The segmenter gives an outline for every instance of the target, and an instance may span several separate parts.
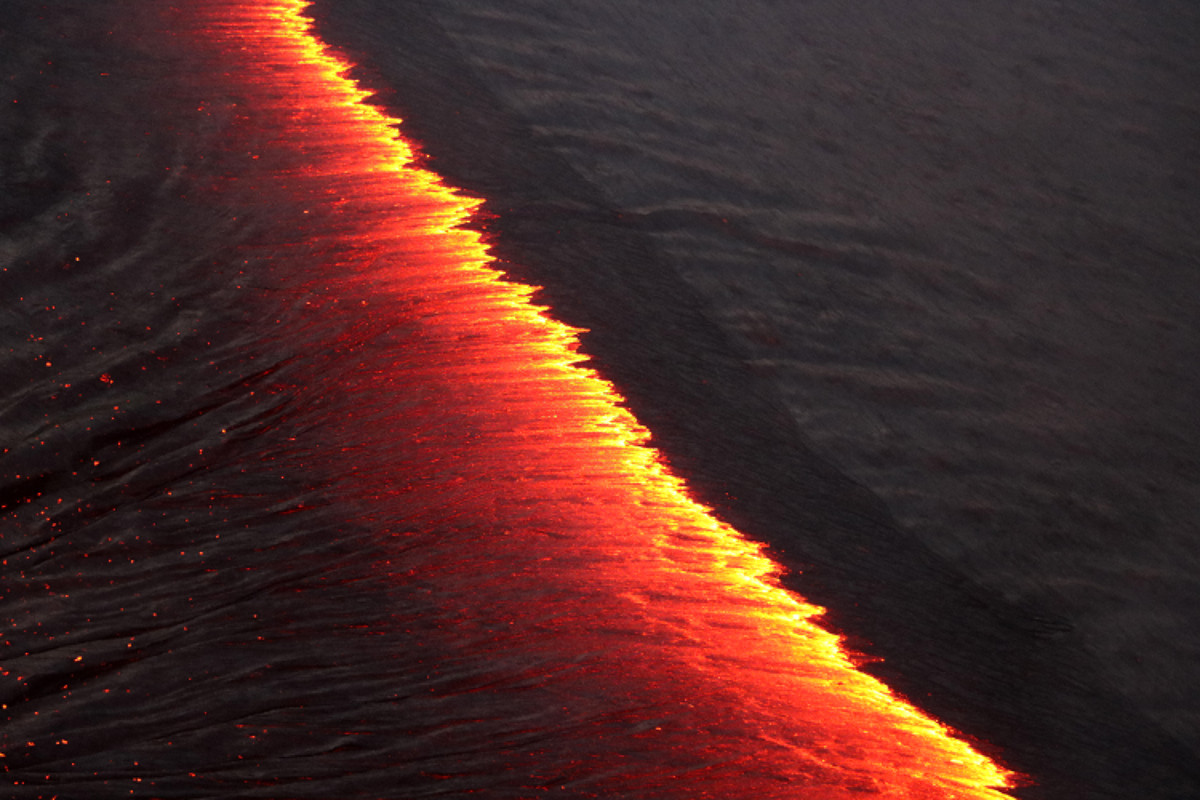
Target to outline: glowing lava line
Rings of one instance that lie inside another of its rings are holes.
[[[418,166],[395,126],[345,74],[349,66],[316,41],[299,0],[213,1],[198,7],[200,29],[217,43],[248,111],[234,113],[232,140],[264,190],[294,212],[297,228],[266,242],[280,268],[317,259],[323,271],[306,279],[306,302],[337,336],[327,346],[348,369],[339,379],[320,375],[352,414],[334,414],[338,452],[311,451],[311,463],[339,473],[335,489],[358,504],[367,523],[396,540],[395,579],[430,581],[454,625],[441,632],[472,691],[493,692],[504,709],[496,746],[530,788],[614,796],[1000,798],[1010,775],[851,664],[834,636],[813,622],[822,611],[779,588],[777,568],[761,551],[689,498],[683,484],[663,467],[613,387],[577,363],[577,333],[529,302],[531,290],[502,279],[477,233],[464,227],[476,205]],[[431,561],[423,547],[457,555]],[[270,129],[255,128],[250,115],[272,121]]]

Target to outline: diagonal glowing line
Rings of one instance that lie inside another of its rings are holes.
[[[691,643],[686,653],[661,655],[685,662],[705,686],[719,684],[724,673],[749,707],[784,709],[780,717],[805,735],[763,727],[762,739],[782,743],[796,761],[851,775],[874,794],[897,797],[1001,798],[1014,777],[852,664],[837,637],[814,623],[823,611],[781,588],[778,567],[763,551],[690,498],[682,481],[667,469],[613,386],[579,363],[577,330],[558,322],[530,302],[531,288],[510,283],[497,271],[479,233],[464,227],[481,201],[465,197],[416,164],[413,149],[397,134],[399,122],[369,103],[369,94],[346,76],[351,65],[330,52],[313,34],[304,0],[267,0],[231,5],[210,32],[217,37],[305,74],[294,96],[297,132],[306,114],[321,125],[322,136],[308,134],[304,144],[336,156],[336,167],[324,167],[317,154],[308,177],[337,183],[339,204],[365,209],[338,267],[378,289],[381,301],[415,291],[429,297],[431,332],[482,330],[501,357],[446,359],[435,367],[441,380],[479,391],[492,402],[508,402],[525,427],[511,430],[507,415],[491,420],[481,411],[478,436],[494,436],[499,452],[511,453],[526,439],[547,455],[529,466],[536,471],[577,470],[580,487],[637,507],[636,513],[614,505],[597,518],[594,551],[604,553],[604,564],[625,582],[597,573],[599,585],[631,588],[610,590],[644,615],[636,622]],[[379,499],[397,491],[385,471],[363,492]],[[558,499],[564,516],[593,501],[583,495]],[[673,586],[686,586],[701,601],[670,597]],[[552,551],[543,561],[566,558]],[[421,258],[406,258],[407,247]]]

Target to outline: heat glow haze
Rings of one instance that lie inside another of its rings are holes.
[[[298,210],[299,226],[266,234],[275,270],[315,260],[322,265],[301,298],[318,326],[337,332],[327,348],[351,360],[370,347],[354,379],[337,384],[354,413],[330,415],[342,445],[331,451],[306,442],[303,460],[359,511],[361,522],[389,535],[394,556],[379,565],[399,581],[423,581],[443,623],[417,634],[421,644],[442,653],[440,685],[495,698],[455,723],[444,742],[447,752],[479,738],[484,715],[512,784],[532,793],[609,797],[1001,798],[1012,776],[852,664],[836,637],[816,624],[822,611],[778,587],[778,568],[763,551],[696,504],[645,441],[649,435],[625,409],[616,390],[579,362],[577,332],[529,301],[534,289],[509,282],[493,266],[486,243],[468,224],[481,201],[464,197],[418,164],[396,126],[346,74],[350,66],[315,39],[301,1],[197,3],[184,34],[219,52],[228,91],[239,98],[227,139],[247,167],[233,182]],[[426,560],[417,544],[434,535],[459,554],[449,563]],[[471,643],[483,643],[500,666],[492,673],[471,654]],[[471,595],[440,590],[444,584],[471,586]]]

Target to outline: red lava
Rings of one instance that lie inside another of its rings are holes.
[[[365,443],[321,455],[372,524],[402,543],[435,530],[461,540],[455,562],[397,567],[397,581],[419,569],[425,581],[454,580],[474,588],[473,605],[463,600],[458,629],[531,667],[523,676],[497,674],[492,691],[507,696],[538,680],[552,688],[563,729],[511,749],[529,772],[598,796],[787,797],[1003,798],[1013,776],[852,664],[837,638],[816,623],[822,611],[779,587],[778,568],[763,551],[698,504],[662,463],[613,387],[578,362],[577,334],[529,301],[533,290],[499,274],[479,233],[465,226],[478,205],[420,166],[391,119],[346,74],[350,66],[315,38],[302,0],[214,1],[197,4],[196,30],[219,50],[242,103],[274,126],[237,140],[258,139],[248,158],[269,162],[274,190],[303,205],[304,227],[281,235],[276,266],[283,270],[297,252],[321,264],[322,273],[305,278],[338,314],[363,315],[382,354],[342,388],[356,412],[331,422]]]

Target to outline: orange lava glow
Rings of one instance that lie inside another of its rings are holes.
[[[837,637],[815,623],[822,611],[780,588],[777,567],[762,550],[700,507],[645,443],[648,434],[623,407],[620,395],[575,356],[578,333],[530,302],[532,289],[508,281],[496,270],[480,234],[464,226],[478,206],[420,167],[396,126],[346,74],[349,66],[314,37],[301,0],[198,2],[197,29],[221,51],[227,79],[243,93],[225,120],[240,157],[263,177],[252,190],[275,192],[299,226],[265,242],[281,271],[294,260],[322,264],[302,299],[320,319],[350,320],[328,347],[346,364],[366,347],[376,355],[337,387],[355,411],[332,422],[346,435],[338,453],[311,451],[312,463],[339,465],[332,485],[361,509],[363,520],[396,542],[395,580],[457,581],[475,588],[475,606],[464,602],[455,635],[472,637],[529,668],[525,676],[498,673],[490,690],[506,698],[541,680],[543,708],[530,710],[538,726],[553,716],[564,723],[554,742],[533,737],[511,749],[520,769],[553,772],[553,782],[598,796],[1000,798],[1012,776],[851,664]],[[449,565],[406,555],[406,543],[434,530],[456,546],[462,557]],[[266,131],[240,105],[272,123]]]

